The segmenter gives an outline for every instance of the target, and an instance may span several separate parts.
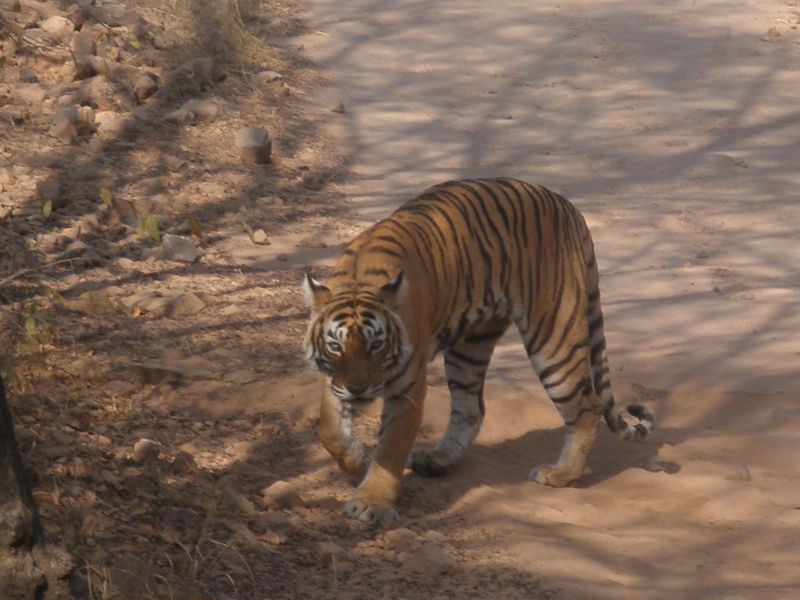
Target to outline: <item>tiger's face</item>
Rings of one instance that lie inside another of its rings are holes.
[[[312,314],[304,345],[306,359],[309,364],[330,378],[331,393],[342,402],[363,403],[371,401],[382,394],[392,374],[401,367],[408,352],[403,324],[385,302],[380,289],[358,288],[349,288],[332,293],[330,289],[309,276],[306,279],[306,292],[312,303]]]

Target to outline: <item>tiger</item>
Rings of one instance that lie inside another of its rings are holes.
[[[453,180],[433,186],[401,206],[388,217],[367,228],[347,244],[324,284],[306,271],[304,286],[311,313],[304,341],[305,359],[323,377],[318,437],[340,468],[360,481],[354,494],[343,506],[344,515],[382,528],[399,518],[394,507],[406,466],[422,477],[446,474],[477,436],[485,416],[484,380],[495,345],[511,324],[515,323],[534,371],[566,424],[566,438],[557,462],[534,467],[528,478],[538,483],[558,487],[579,485],[602,416],[610,430],[623,440],[644,440],[656,426],[653,415],[641,404],[628,405],[626,412],[637,421],[630,424],[614,403],[600,300],[598,267],[593,242],[583,216],[569,200],[541,186],[510,178]],[[423,418],[427,364],[442,352],[452,413],[442,439],[432,448],[411,452]],[[377,443],[370,461],[365,445],[352,432],[354,410],[378,397],[384,398]]]

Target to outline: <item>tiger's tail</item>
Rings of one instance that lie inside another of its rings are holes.
[[[655,426],[655,420],[651,412],[644,406],[637,404],[628,405],[626,409],[628,414],[639,420],[637,424],[628,423],[623,417],[615,402],[611,385],[609,365],[607,356],[599,289],[599,276],[595,253],[591,240],[587,235],[585,255],[587,260],[589,301],[588,312],[590,358],[594,390],[604,406],[604,418],[610,430],[623,440],[630,441],[641,441],[651,433]]]

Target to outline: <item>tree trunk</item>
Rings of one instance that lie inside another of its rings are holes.
[[[41,524],[35,502],[24,472],[21,458],[15,436],[12,416],[6,400],[3,382],[0,378],[0,597],[4,600],[37,600],[61,598],[68,598],[69,594],[64,579],[71,569],[69,557],[62,550],[44,545]]]

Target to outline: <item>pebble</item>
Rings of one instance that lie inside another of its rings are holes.
[[[267,507],[272,508],[292,509],[305,506],[305,502],[293,484],[283,481],[276,481],[262,491],[262,497]]]
[[[22,100],[34,104],[40,104],[47,96],[47,92],[44,87],[37,83],[19,83],[15,89],[15,95]]]
[[[238,131],[235,138],[235,143],[240,155],[245,161],[260,164],[268,163],[270,160],[272,144],[267,131],[263,128],[249,127]]]
[[[271,244],[271,242],[266,234],[263,229],[256,229],[253,233],[252,239],[253,243],[260,245],[267,245]]]
[[[133,363],[129,364],[129,368],[138,376],[143,383],[156,385],[165,382],[175,382],[185,379],[202,380],[213,379],[214,375],[210,370],[202,368],[192,364],[186,360],[154,360],[140,363]]]
[[[180,108],[167,113],[163,116],[163,120],[174,125],[184,125],[192,122],[195,116],[192,112],[184,108]]]
[[[394,551],[398,553],[411,551],[417,544],[415,531],[405,528],[399,528],[384,533],[384,540],[386,548]]]
[[[142,73],[133,81],[133,91],[134,95],[138,101],[140,103],[154,94],[158,89],[158,83],[154,74],[147,73]]]
[[[211,121],[217,116],[219,109],[217,105],[209,100],[192,99],[186,102],[181,108],[190,111],[198,120],[205,121]]]
[[[21,82],[28,83],[38,83],[38,77],[33,69],[26,67],[22,67],[19,71],[19,77]]]
[[[65,39],[73,33],[75,29],[75,25],[72,21],[65,17],[57,15],[53,15],[40,22],[40,28],[46,32],[60,39]]]
[[[268,70],[266,71],[262,71],[258,73],[254,76],[255,81],[260,84],[266,84],[274,82],[282,79],[282,75],[274,71]]]
[[[35,195],[36,199],[43,201],[52,201],[54,205],[58,199],[60,190],[60,185],[58,181],[53,179],[49,179],[36,182]]]
[[[77,137],[91,134],[94,128],[94,112],[92,108],[87,106],[82,106],[74,105],[63,108],[56,112],[53,119],[53,124],[49,131],[50,135],[57,138],[64,143],[73,143]]]
[[[161,245],[161,259],[192,263],[198,259],[199,255],[199,250],[191,239],[185,237],[172,234],[164,234]]]
[[[96,51],[94,32],[86,30],[88,31],[78,31],[74,33],[70,42],[69,47],[73,54],[77,57],[84,57],[94,55]]]
[[[315,554],[320,561],[327,565],[338,565],[339,561],[346,556],[346,550],[340,546],[332,542],[322,541],[324,542],[318,542],[314,550]]]
[[[133,460],[138,463],[141,463],[157,457],[159,452],[160,444],[151,440],[144,438],[142,438],[134,444],[133,453]]]
[[[399,555],[399,561],[403,569],[424,575],[430,577],[436,577],[441,575],[452,569],[455,565],[454,561],[438,545],[431,543],[425,543],[413,551]]]

